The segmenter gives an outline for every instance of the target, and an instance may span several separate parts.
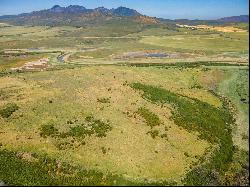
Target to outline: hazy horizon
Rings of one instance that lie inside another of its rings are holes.
[[[35,4],[33,0],[0,0],[0,15],[13,15],[46,9],[52,8],[55,4],[64,7],[71,5],[78,5],[86,7],[91,9],[99,7],[116,8],[120,6],[124,6],[129,8],[134,9],[143,14],[154,17],[169,19],[202,19],[206,20],[211,19],[216,19],[224,17],[236,16],[243,15],[249,15],[249,10],[248,8],[249,4],[248,0],[206,0],[208,1],[200,0],[148,0],[144,2],[137,0],[84,0],[86,1],[78,0],[37,0]]]

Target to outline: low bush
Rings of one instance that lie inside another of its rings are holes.
[[[49,136],[53,137],[54,136],[58,135],[59,132],[58,129],[53,126],[55,125],[49,124],[45,124],[47,125],[42,125],[40,129],[40,131],[41,129],[40,136],[45,138]]]
[[[101,147],[102,153],[105,154],[107,153],[107,149],[105,147]]]
[[[140,107],[136,113],[140,115],[141,117],[145,119],[147,125],[151,127],[151,130],[154,126],[158,126],[162,123],[161,122],[159,118],[156,114],[153,113],[149,110],[145,108],[141,107],[141,109]]]
[[[159,131],[157,130],[151,130],[147,132],[148,135],[149,133],[154,140],[159,134]]]
[[[83,126],[78,126],[80,125],[74,127],[70,127],[70,131],[66,133],[68,136],[80,138],[85,138],[86,135],[90,135],[89,136],[95,132],[91,129],[90,130]]]
[[[205,66],[239,66],[237,67],[244,66],[249,66],[246,64],[239,64],[225,63],[209,61],[205,62],[206,61],[201,61],[199,62],[183,62],[169,63],[165,64],[159,63],[139,63],[127,64],[127,66],[144,67],[153,67],[164,68],[168,68],[170,67],[183,69],[188,68],[193,68]]]
[[[12,103],[7,104],[5,107],[2,107],[4,108],[0,110],[0,113],[1,117],[5,118],[9,118],[15,111],[19,109],[20,108],[16,105],[18,104]]]
[[[163,134],[162,133],[161,138],[166,138],[168,141],[168,135],[167,134]]]
[[[84,123],[71,127],[70,128],[67,132],[58,132],[60,131],[56,128],[55,128],[53,124],[50,124],[42,125],[40,129],[40,136],[44,138],[50,137],[63,138],[71,137],[83,139],[87,136],[96,135],[94,136],[101,137],[105,137],[107,136],[107,132],[111,131],[112,129],[111,125],[107,122],[104,122],[98,119],[93,119],[95,118],[91,116],[87,116],[89,117],[86,117]],[[66,122],[68,123],[66,124],[73,124],[77,122],[77,120],[74,121],[70,120]]]
[[[110,103],[110,98],[98,98],[97,101],[101,103]]]

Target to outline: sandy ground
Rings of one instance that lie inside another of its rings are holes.
[[[25,63],[22,67],[15,68],[11,68],[11,70],[17,71],[18,70],[43,70],[47,69],[49,66],[48,61],[50,60],[47,58],[41,58],[43,59],[38,59],[40,60]]]
[[[215,30],[221,32],[248,32],[245,30],[229,26],[223,26],[225,27],[219,26],[212,26],[202,25],[192,26],[186,25],[176,24],[177,26],[182,27],[189,28],[200,29],[204,29]]]

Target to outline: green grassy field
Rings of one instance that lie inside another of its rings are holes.
[[[249,142],[248,141],[249,137],[247,132],[249,131],[249,108],[248,104],[249,102],[249,71],[245,69],[241,69],[237,70],[229,70],[227,75],[228,79],[221,83],[218,89],[221,92],[231,99],[235,105],[236,117],[237,128],[235,130],[234,134],[234,138],[235,144],[236,144],[243,149],[247,151],[249,150],[248,146]]]
[[[226,33],[198,30],[193,31],[183,28],[176,29],[160,26],[133,29],[129,28],[124,32],[119,29],[110,36],[108,27],[101,33],[96,33],[100,28],[52,27],[39,27],[8,26],[0,28],[0,177],[0,181],[8,185],[167,185],[248,185],[248,178],[249,112],[249,102],[248,33]],[[41,64],[36,64],[40,59],[48,58],[46,69],[41,69]],[[161,53],[168,54],[167,58],[157,57]],[[28,62],[33,62],[31,70],[26,67]],[[10,68],[23,68],[14,71]],[[153,57],[146,56],[153,53]]]
[[[185,51],[190,52],[194,51],[207,54],[214,54],[224,52],[238,52],[244,54],[244,53],[248,53],[248,47],[247,47],[249,43],[248,37],[248,33],[235,33],[231,34],[221,34],[199,35],[177,35],[173,36],[161,37],[151,36],[143,38],[141,41],[143,43],[159,46],[161,46],[175,50]]]

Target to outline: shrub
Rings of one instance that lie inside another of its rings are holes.
[[[87,116],[85,119],[86,122],[90,122],[94,120],[94,117],[92,116]]]
[[[101,103],[110,103],[110,98],[98,98],[97,101]]]
[[[146,120],[146,124],[152,128],[155,126],[159,126],[161,123],[159,117],[155,114],[148,110],[149,109],[143,108],[142,107],[138,109],[137,114],[138,114]]]
[[[106,137],[106,134],[107,132],[112,130],[112,128],[109,123],[105,123],[100,120],[93,120],[91,126],[92,124],[92,127],[97,135],[95,136],[100,137]]]
[[[159,134],[159,131],[157,130],[149,130],[151,131],[147,132],[148,135],[149,133],[154,140]]]
[[[59,143],[55,146],[60,150],[64,150],[68,148],[69,146],[73,146],[68,142],[61,142],[63,143]]]
[[[95,117],[89,116],[85,118],[85,123],[80,124],[82,125],[73,126],[75,127],[70,127],[70,130],[66,132],[58,132],[60,131],[53,126],[52,124],[44,125],[39,129],[41,130],[40,135],[45,138],[49,136],[52,137],[63,138],[72,137],[84,139],[87,136],[95,135],[98,137],[105,137],[107,136],[107,132],[112,130],[112,129],[111,125],[107,122],[104,122],[100,120],[96,119],[93,118]],[[68,123],[66,124],[73,124],[73,122],[72,120],[70,120],[66,122]],[[75,122],[77,122],[77,120],[74,121]]]
[[[248,140],[249,139],[247,134],[243,133],[242,136],[242,140]]]
[[[0,114],[3,118],[7,118],[11,116],[15,111],[19,109],[19,107],[14,103],[11,103],[7,104],[4,108],[0,110]]]
[[[57,129],[53,126],[55,125],[49,124],[45,125],[42,125],[40,129],[41,129],[40,136],[44,138],[48,137],[49,136],[53,137],[54,136],[58,135],[59,132],[58,129]]]
[[[168,139],[168,138],[167,134],[163,134],[162,133],[161,138],[165,138]]]
[[[101,147],[102,153],[105,154],[107,153],[107,149],[105,147]]]
[[[76,126],[74,127],[70,127],[70,130],[67,134],[70,136],[74,137],[78,137],[78,138],[80,137],[85,138],[86,135],[90,135],[89,136],[95,132],[91,129],[90,130],[83,126]]]

